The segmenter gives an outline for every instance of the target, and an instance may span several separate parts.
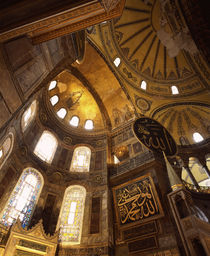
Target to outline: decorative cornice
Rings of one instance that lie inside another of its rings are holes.
[[[64,11],[52,16],[39,20],[33,22],[25,25],[23,25],[0,34],[0,42],[3,42],[13,38],[27,34],[28,37],[32,38],[33,43],[36,44],[44,42],[67,34],[84,29],[88,27],[107,20],[120,16],[122,13],[125,1],[121,0],[117,6],[109,12],[105,12],[103,6],[98,2],[94,2]]]

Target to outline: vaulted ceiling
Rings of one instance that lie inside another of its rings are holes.
[[[88,29],[88,38],[90,43],[96,48],[117,78],[121,87],[129,97],[134,109],[140,114],[154,118],[166,127],[176,140],[177,144],[194,144],[192,134],[197,131],[201,133],[204,138],[209,138],[210,132],[210,121],[209,67],[200,53],[193,40],[189,31],[178,2],[175,2],[173,7],[169,2],[150,0],[146,1],[132,0],[127,0],[125,6],[122,16],[117,19],[109,21]],[[89,58],[89,46],[86,52],[86,73],[88,68],[93,69],[94,63],[94,57]],[[104,79],[104,74],[99,66],[97,74],[97,80],[102,78],[107,81],[107,77]],[[104,92],[104,96],[109,93],[104,82],[100,86]],[[172,94],[171,87],[175,85],[178,88],[179,94]],[[141,88],[141,81],[146,81],[147,85],[146,91]],[[119,111],[122,108],[116,99],[113,103]],[[117,57],[121,59],[118,67],[114,65],[114,61]],[[95,72],[90,72],[89,76],[93,76]],[[92,68],[87,63],[89,62]]]

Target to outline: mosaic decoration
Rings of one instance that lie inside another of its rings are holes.
[[[67,242],[72,244],[76,244],[80,243],[81,234],[82,228],[83,216],[84,208],[86,193],[85,188],[80,186],[70,186],[67,190],[64,199],[61,216],[60,231],[59,240],[63,243]]]
[[[156,218],[159,218],[163,216],[163,212],[155,188],[153,181],[150,175],[146,175],[141,177],[118,186],[113,188],[113,192],[115,203],[115,209],[119,226],[123,227],[128,224],[130,225],[149,220]]]
[[[162,150],[168,156],[172,156],[176,154],[177,150],[176,144],[174,140],[167,130],[159,123],[156,121],[150,118],[143,117],[138,119],[134,122],[133,129],[135,134],[139,141],[145,145],[148,149],[161,153],[162,153]]]
[[[34,169],[32,168],[27,168],[23,173],[20,178],[15,188],[12,193],[6,206],[3,212],[3,215],[1,219],[1,223],[6,226],[9,226],[13,224],[19,218],[21,221],[23,229],[24,228],[28,226],[38,198],[40,192],[43,184],[42,183],[41,175]]]

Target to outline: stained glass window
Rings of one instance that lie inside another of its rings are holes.
[[[81,239],[82,227],[83,221],[84,207],[85,203],[86,191],[84,187],[78,185],[74,185],[67,188],[65,193],[61,211],[60,216],[60,222],[58,225],[60,228],[60,242],[64,244],[66,243],[71,244],[79,244]]]
[[[77,147],[74,151],[74,152],[71,164],[70,171],[77,172],[88,172],[89,170],[90,163],[91,151],[88,147],[82,146],[81,147]]]
[[[55,153],[57,146],[57,140],[54,135],[47,131],[44,131],[41,136],[35,148],[34,153],[35,154],[44,161],[48,162],[46,163],[51,163]]]
[[[22,174],[17,183],[3,211],[3,215],[1,217],[1,223],[5,225],[5,226],[9,226],[13,224],[17,219],[18,217],[21,221],[22,225],[22,227],[24,227],[28,226],[30,220],[37,201],[39,197],[43,184],[43,178],[41,174],[36,170],[34,168],[28,167],[30,168],[25,169]]]
[[[36,104],[37,106],[36,100],[34,100],[24,113],[22,117],[21,122],[22,131],[25,131],[28,126],[33,119],[35,115],[36,111]]]
[[[14,137],[13,133],[10,132],[7,136],[2,143],[1,145],[0,143],[0,168],[1,168],[8,158],[12,150],[14,141]]]

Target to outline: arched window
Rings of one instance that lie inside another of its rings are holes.
[[[146,90],[147,86],[147,85],[146,81],[142,80],[141,85],[141,89]]]
[[[179,94],[179,92],[177,86],[171,86],[171,87],[172,94],[176,95],[174,94]]]
[[[79,118],[77,116],[73,116],[70,121],[70,123],[69,121],[70,125],[77,127],[78,127],[79,123]]]
[[[65,108],[60,108],[57,113],[58,117],[60,117],[62,119],[66,116],[67,112]]]
[[[91,120],[86,120],[85,125],[85,129],[90,130],[92,130],[94,128],[93,121]]]
[[[13,146],[14,142],[14,136],[12,132],[10,132],[7,136],[2,143],[1,145],[0,143],[0,170],[1,168],[8,158],[10,154],[12,151]]]
[[[200,142],[204,140],[203,136],[199,133],[198,132],[194,132],[196,133],[193,133],[193,138],[196,143]]]
[[[53,159],[57,146],[58,143],[57,140],[53,134],[47,131],[44,131],[41,136],[34,150],[34,154],[35,154],[44,161],[48,162],[46,163],[51,163]]]
[[[57,230],[60,226],[60,240],[62,244],[78,244],[80,243],[82,230],[83,218],[85,202],[86,195],[86,191],[84,187],[77,185],[73,185],[75,186],[71,186],[66,189],[63,201],[58,223]]]
[[[51,81],[48,89],[49,91],[54,89],[56,87],[57,83],[57,81],[53,80],[55,81]]]
[[[51,97],[50,100],[50,101],[53,106],[58,103],[59,99],[57,95],[55,95]]]
[[[35,115],[36,111],[37,104],[36,100],[34,100],[24,113],[22,117],[21,122],[22,131],[25,131],[26,129],[33,119]]]
[[[33,168],[29,167],[30,168],[25,169],[22,174],[17,183],[3,211],[3,213],[1,217],[1,223],[5,225],[6,226],[10,226],[17,220],[18,216],[22,223],[22,227],[28,226],[30,220],[34,210],[35,206],[40,194],[43,184],[43,178],[42,176],[38,171]]]
[[[88,147],[82,146],[81,147],[77,147],[74,151],[74,152],[71,164],[70,171],[75,172],[89,172],[90,160],[91,155],[91,151]]]
[[[121,61],[122,60],[118,57],[116,57],[114,61],[114,65],[117,67],[120,65]]]

